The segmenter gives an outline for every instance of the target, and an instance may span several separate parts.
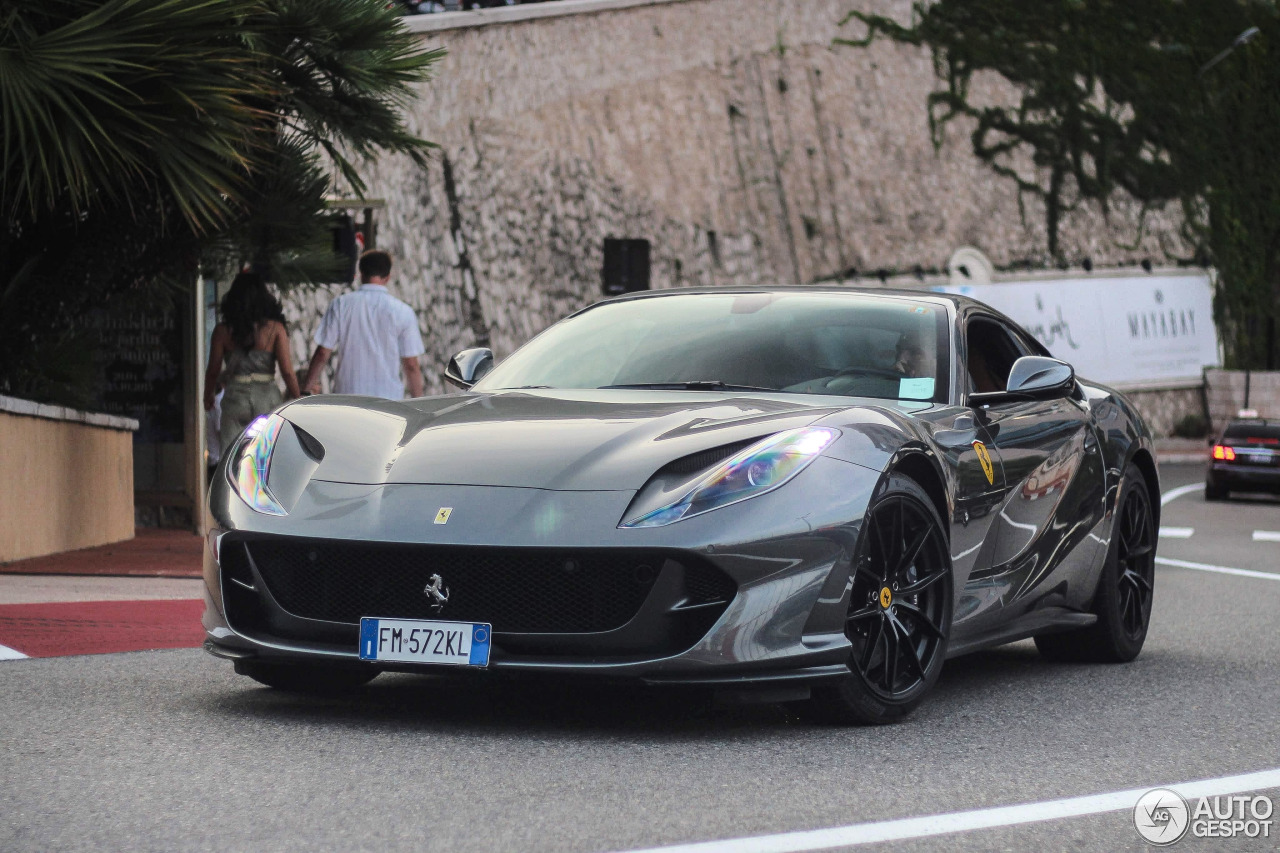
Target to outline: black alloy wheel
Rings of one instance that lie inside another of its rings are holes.
[[[899,720],[915,708],[938,677],[945,655],[952,608],[952,578],[946,538],[938,513],[918,483],[900,475],[892,475],[888,487],[867,514],[853,566],[846,632],[851,644],[850,677],[815,692],[815,702],[829,718],[842,723],[880,724]]]
[[[1093,611],[1098,618],[1095,624],[1079,630],[1037,636],[1035,640],[1040,653],[1049,660],[1091,662],[1127,662],[1137,657],[1145,641],[1149,625],[1154,593],[1156,545],[1158,535],[1145,478],[1137,467],[1130,463],[1126,469],[1120,495],[1117,499],[1111,545],[1095,593]]]
[[[1145,488],[1129,490],[1120,512],[1118,535],[1117,574],[1120,620],[1126,638],[1141,644],[1145,637],[1153,600],[1155,547],[1157,532],[1154,528],[1151,510]]]

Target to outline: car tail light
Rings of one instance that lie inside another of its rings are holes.
[[[1236,454],[1233,448],[1219,444],[1214,446],[1212,453],[1213,459],[1217,460],[1232,461],[1236,460]]]

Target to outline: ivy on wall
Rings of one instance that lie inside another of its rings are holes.
[[[974,154],[996,173],[1044,203],[1050,255],[1062,262],[1058,234],[1063,215],[1087,200],[1105,206],[1121,192],[1151,209],[1179,204],[1188,242],[1196,248],[1195,260],[1213,264],[1219,271],[1214,314],[1230,367],[1280,368],[1276,328],[1280,310],[1280,110],[1280,8],[1270,0],[1054,0],[1030,4],[1016,0],[941,0],[914,5],[910,23],[855,10],[841,24],[864,27],[864,35],[837,40],[847,46],[864,47],[881,38],[929,49],[940,84],[925,104],[936,145],[949,126],[965,120]],[[992,73],[1012,84],[1010,99],[991,99],[990,87],[974,87],[975,78]]]

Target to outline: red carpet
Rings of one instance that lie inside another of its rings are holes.
[[[99,547],[53,554],[0,565],[0,573],[190,577],[201,577],[203,561],[203,538],[187,530],[138,528],[133,539]]]
[[[204,633],[200,623],[204,603],[199,600],[151,600],[139,601],[62,602],[54,603],[0,605],[0,644],[30,657],[47,657],[172,648],[197,647],[203,642]]]

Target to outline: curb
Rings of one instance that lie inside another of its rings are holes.
[[[1178,464],[1203,463],[1207,461],[1208,456],[1207,452],[1201,451],[1199,452],[1157,452],[1156,456],[1157,464]]]

